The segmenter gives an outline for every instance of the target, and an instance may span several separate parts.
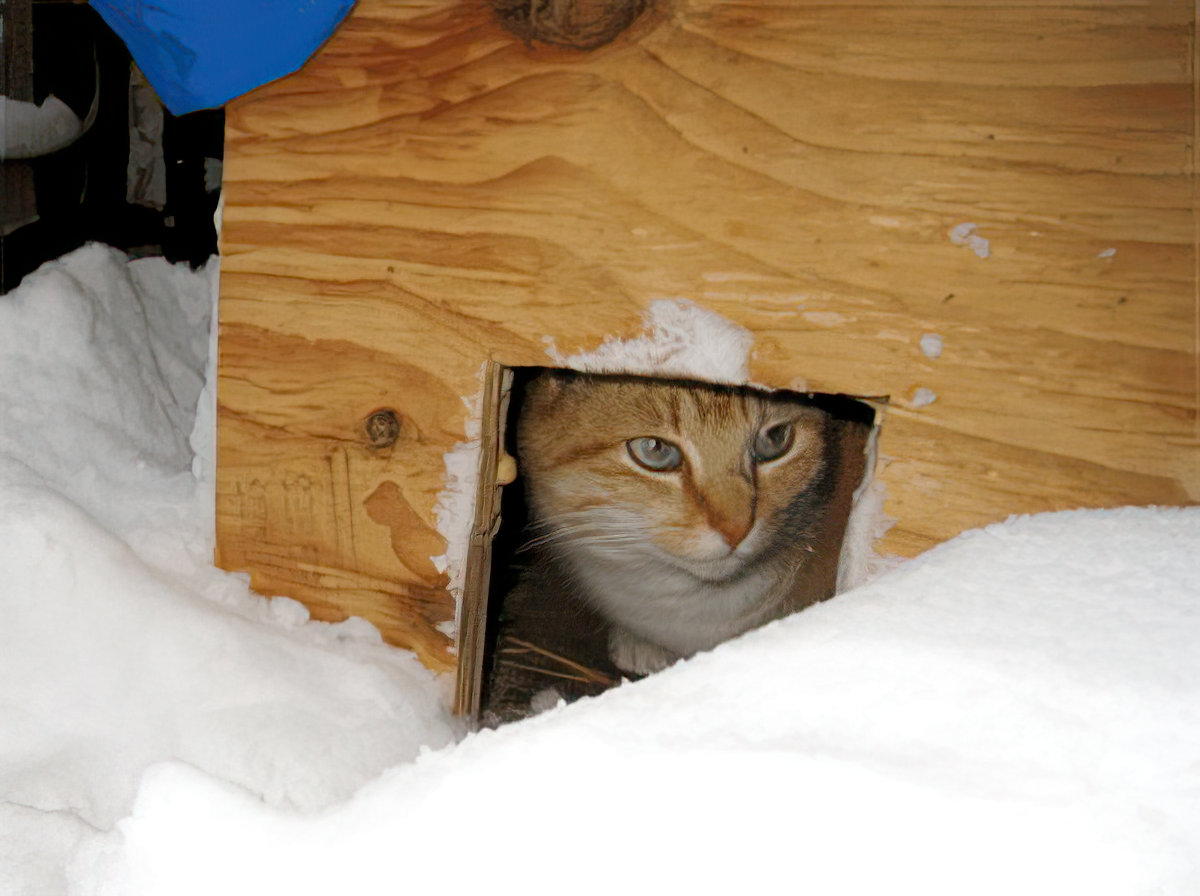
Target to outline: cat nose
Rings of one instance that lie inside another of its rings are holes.
[[[735,549],[747,536],[753,526],[754,521],[752,513],[718,514],[709,514],[709,524],[716,530],[731,549]]]
[[[722,537],[731,550],[737,548],[747,537],[755,522],[756,493],[752,482],[736,470],[726,475],[697,483],[697,500],[707,524]]]

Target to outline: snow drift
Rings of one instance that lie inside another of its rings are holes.
[[[129,813],[142,772],[157,761],[175,759],[239,785],[268,804],[311,810],[345,798],[385,768],[414,758],[420,745],[445,745],[454,735],[429,673],[409,654],[388,648],[362,619],[334,626],[310,622],[303,606],[286,598],[266,600],[249,593],[245,579],[212,568],[211,387],[205,386],[216,267],[195,273],[157,258],[131,262],[115,250],[92,245],[40,269],[0,302],[0,706],[0,893],[42,895],[65,891],[65,871],[73,851]]]

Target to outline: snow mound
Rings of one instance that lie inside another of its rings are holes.
[[[142,772],[161,760],[178,760],[238,785],[270,805],[313,810],[348,797],[380,771],[414,757],[422,744],[444,745],[455,734],[437,696],[434,678],[410,654],[385,647],[372,627],[359,619],[336,625],[310,623],[304,607],[283,597],[268,601],[249,592],[245,579],[212,567],[211,497],[199,481],[205,458],[193,468],[192,443],[212,445],[208,434],[192,435],[208,362],[216,267],[198,273],[154,259],[130,262],[116,250],[91,245],[40,269],[0,302],[0,707],[0,894],[64,893],[70,856],[130,812]]]
[[[376,893],[446,885],[466,893],[511,880],[527,892],[741,892],[785,886],[825,894],[1189,894],[1200,891],[1200,650],[1200,510],[1125,509],[1030,517],[972,532],[867,585],[637,683],[464,742],[387,773],[347,803],[314,816],[282,811],[188,767],[161,765],[144,779],[136,806],[106,847],[82,853],[75,874],[129,894]]]

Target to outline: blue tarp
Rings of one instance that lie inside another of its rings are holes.
[[[90,4],[126,44],[134,60],[171,112],[178,115],[199,109],[216,107],[249,90],[297,70],[333,32],[352,7],[355,0],[158,0],[90,0]]]

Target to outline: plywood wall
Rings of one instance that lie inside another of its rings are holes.
[[[481,361],[545,365],[548,336],[562,352],[593,347],[606,335],[634,335],[650,300],[684,296],[739,322],[757,334],[752,375],[766,384],[894,397],[882,439],[889,512],[897,521],[882,547],[909,556],[967,529],[1017,513],[1135,503],[1184,504],[1200,499],[1196,179],[1196,27],[1193,2],[956,3],[662,2],[613,44],[587,54],[526,44],[504,32],[477,3],[360,1],[348,22],[304,70],[228,106],[220,339],[218,498],[219,562],[249,572],[261,592],[297,596],[327,620],[360,613],[438,670],[454,664],[443,629],[454,608],[431,557],[445,549],[431,513],[443,480],[442,454],[466,436],[463,397],[478,392]],[[403,419],[398,443],[372,448],[364,421],[385,406]],[[968,222],[987,244],[957,245],[950,233]],[[944,353],[932,360],[918,346],[924,333],[941,335]],[[930,405],[910,401],[920,387],[937,395]]]

